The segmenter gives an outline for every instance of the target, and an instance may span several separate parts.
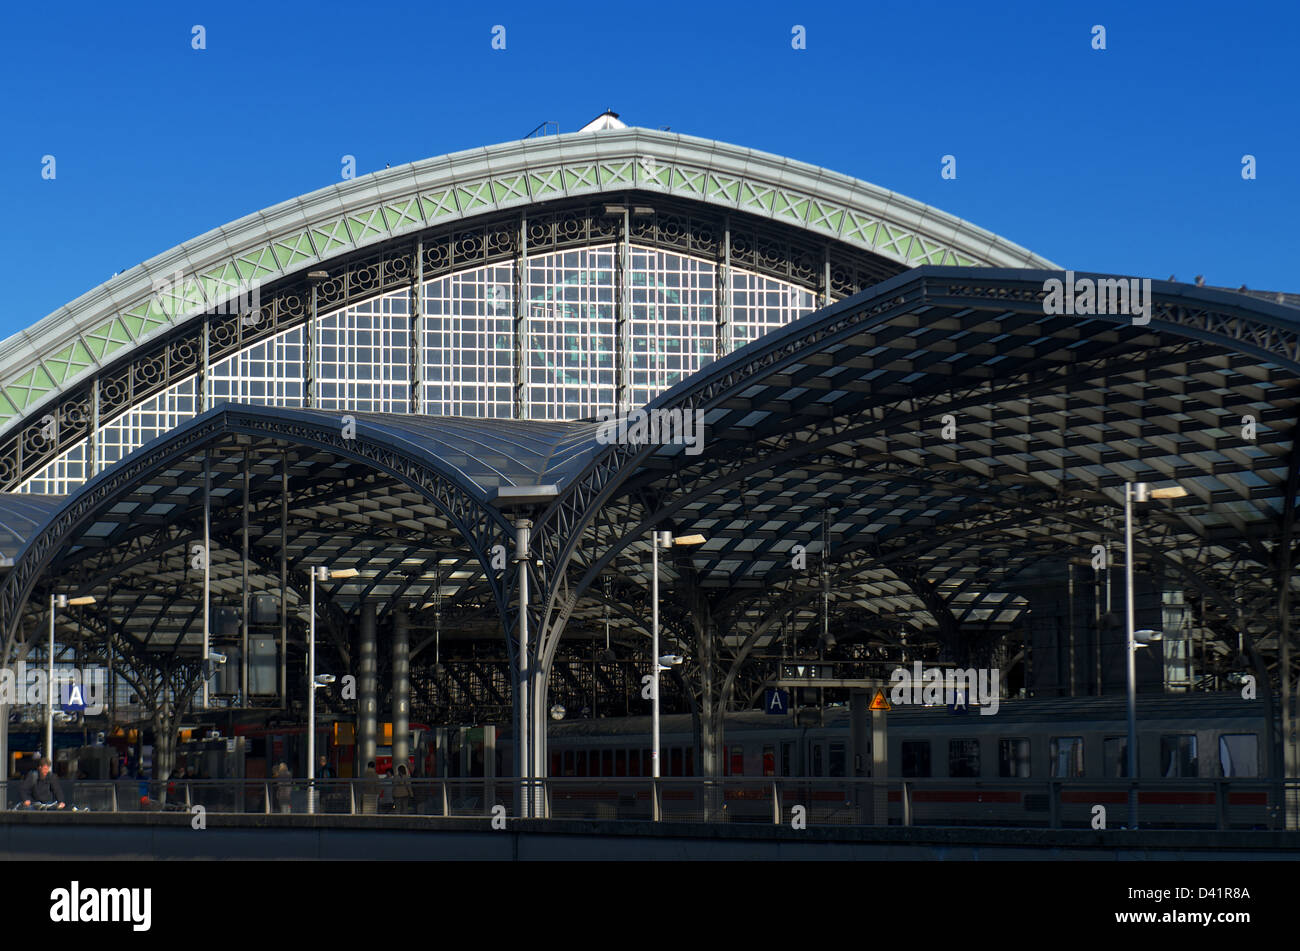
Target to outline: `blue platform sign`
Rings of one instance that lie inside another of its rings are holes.
[[[786,715],[789,711],[789,692],[778,688],[768,688],[765,692],[765,712],[772,715]]]
[[[83,712],[86,706],[84,697],[85,687],[80,684],[64,684],[60,689],[61,697],[61,705],[64,712],[69,714]]]

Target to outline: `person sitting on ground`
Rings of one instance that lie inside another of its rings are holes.
[[[22,808],[31,808],[34,802],[41,804],[57,803],[57,809],[62,809],[66,806],[62,789],[57,775],[52,774],[49,759],[42,757],[38,762],[37,768],[31,771],[25,779],[22,788]]]

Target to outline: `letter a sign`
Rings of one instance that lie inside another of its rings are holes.
[[[789,711],[789,695],[787,691],[770,687],[765,693],[765,710],[768,715],[786,715]]]

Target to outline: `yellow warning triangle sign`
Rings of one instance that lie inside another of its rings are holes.
[[[882,689],[877,689],[874,697],[870,704],[869,709],[873,711],[890,711],[892,708],[885,696]]]

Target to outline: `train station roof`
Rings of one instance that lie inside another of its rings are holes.
[[[531,515],[550,617],[573,630],[596,624],[612,601],[619,630],[641,630],[651,526],[704,535],[704,543],[665,558],[664,572],[714,599],[710,611],[727,616],[735,647],[751,649],[779,635],[774,618],[824,597],[858,619],[864,637],[891,640],[945,628],[964,637],[1003,630],[1026,610],[1017,576],[1050,558],[1087,562],[1096,544],[1116,545],[1126,481],[1182,485],[1186,497],[1146,503],[1137,536],[1138,555],[1205,601],[1209,618],[1230,616],[1234,603],[1276,599],[1276,552],[1294,537],[1300,368],[1300,310],[1239,294],[1153,281],[1149,324],[1125,316],[1046,314],[1044,282],[1060,272],[928,267],[910,271],[771,333],[710,365],[657,398],[647,410],[698,413],[706,425],[702,453],[692,456],[684,443],[605,445],[595,424],[371,414],[334,412],[220,405],[145,446],[64,499],[8,496],[0,505],[16,564],[3,581],[10,631],[21,643],[37,627],[25,599],[54,583],[70,594],[93,594],[111,609],[73,613],[66,622],[157,650],[193,653],[199,597],[176,603],[176,590],[201,591],[184,542],[201,536],[205,458],[211,481],[214,592],[237,599],[248,546],[250,592],[278,590],[283,569],[298,613],[310,566],[356,567],[360,576],[328,588],[333,610],[347,613],[364,599],[497,614],[507,591],[491,564],[493,546],[512,545],[515,519]],[[555,497],[522,510],[499,504],[499,488],[554,486]],[[691,609],[679,604],[679,633]]]

